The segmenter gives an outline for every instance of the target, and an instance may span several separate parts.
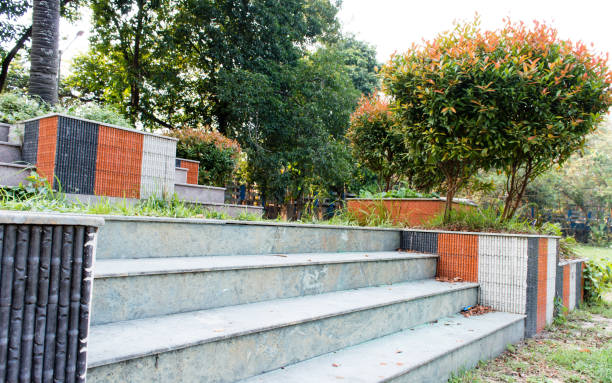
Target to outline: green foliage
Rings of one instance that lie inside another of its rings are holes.
[[[590,227],[591,231],[590,232],[589,243],[595,246],[604,247],[612,247],[612,234],[608,226],[605,221],[598,222],[596,221],[590,221]]]
[[[36,98],[33,98],[21,93],[7,93],[0,94],[0,122],[13,123],[33,118],[51,113],[61,113],[78,117],[126,127],[132,127],[126,119],[117,111],[112,107],[102,107],[94,103],[89,103],[85,104],[75,103],[69,106],[65,106],[59,105],[51,106]]]
[[[585,283],[584,286],[584,298],[587,303],[595,303],[600,302],[605,291],[612,287],[612,259],[604,257],[595,257],[586,261],[583,275]]]
[[[562,237],[559,242],[559,255],[561,259],[575,259],[579,257],[575,249],[578,242],[572,237]],[[554,235],[561,235],[560,231],[559,233]]]
[[[198,183],[202,185],[211,185],[223,187],[229,182],[236,167],[241,150],[237,142],[227,138],[215,131],[210,130],[185,128],[171,132],[169,135],[179,140],[177,144],[177,157],[182,158],[200,161],[199,176]]]
[[[374,47],[365,42],[357,40],[354,36],[349,36],[338,39],[340,40],[331,45],[331,49],[337,52],[339,60],[343,63],[353,84],[356,89],[366,96],[373,94],[379,86],[380,81],[376,73],[376,69],[378,64],[376,60],[376,51]]]
[[[170,217],[181,218],[234,219],[226,214],[206,209],[200,205],[181,202],[176,195],[167,200],[151,197],[145,200],[141,200],[135,203],[125,200],[114,202],[107,198],[101,198],[100,202],[90,203],[84,203],[77,200],[69,199],[60,191],[54,191],[46,180],[33,173],[28,179],[27,183],[16,187],[6,188],[0,188],[0,208],[8,210],[50,212],[113,215]],[[242,212],[236,219],[241,220],[255,220],[255,215]]]
[[[238,141],[246,155],[246,181],[257,186],[265,201],[280,202],[316,193],[340,193],[356,168],[348,150],[344,136],[360,90],[369,91],[376,82],[374,74],[375,54],[372,48],[351,38],[342,38],[338,33],[337,2],[329,0],[259,0],[251,1],[229,0],[180,0],[176,2],[138,2],[131,0],[94,0],[93,5],[94,33],[90,52],[75,62],[74,75],[66,80],[75,96],[116,105],[121,112],[140,122],[146,129],[214,126],[222,134]]]
[[[457,231],[484,232],[517,233],[552,235],[560,235],[560,229],[557,225],[546,223],[539,226],[534,225],[528,220],[515,217],[505,220],[501,220],[500,209],[493,206],[483,208],[474,207],[470,208],[457,208],[451,211],[450,216],[446,221],[443,214],[437,215],[425,224],[423,226],[427,228],[444,230]]]
[[[54,108],[37,99],[31,98],[25,95],[18,93],[0,93],[0,122],[13,123],[25,120],[49,113],[55,110]]]
[[[351,116],[351,121],[347,136],[351,144],[352,151],[357,160],[378,175],[380,187],[388,191],[397,183],[404,174],[410,163],[404,155],[404,139],[399,127],[389,107],[389,103],[379,94],[375,93],[369,97],[362,96],[356,111]]]
[[[547,360],[561,366],[565,367],[589,377],[594,382],[612,382],[612,369],[609,368],[612,364],[612,346],[608,346],[592,352],[586,352],[580,349],[559,350],[554,352],[547,356]],[[576,382],[584,380],[578,378]]]
[[[507,174],[506,190],[507,196],[502,219],[510,219],[518,208],[527,184],[535,177],[556,164],[561,164],[584,143],[585,136],[593,130],[611,104],[610,89],[612,78],[604,58],[591,54],[584,45],[560,40],[553,29],[536,22],[532,28],[508,22],[500,31],[482,31],[477,20],[471,23],[456,25],[455,29],[401,55],[395,56],[383,70],[385,88],[397,101],[396,108],[405,128],[405,137],[411,148],[445,176],[448,201],[476,172],[494,167],[502,170]]]
[[[421,193],[404,186],[397,189],[390,190],[385,192],[373,193],[368,190],[362,190],[359,195],[359,198],[369,198],[373,199],[390,198],[437,198],[440,196],[436,193]]]

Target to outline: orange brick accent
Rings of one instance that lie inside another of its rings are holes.
[[[406,224],[409,226],[418,226],[444,211],[445,205],[445,201],[427,200],[403,200],[399,199],[379,200],[358,199],[346,201],[348,210],[356,214],[359,220],[366,218],[365,216],[374,211],[380,209],[381,205],[388,211],[394,224]],[[456,209],[470,209],[471,205],[458,204],[456,203],[452,205]]]
[[[438,237],[438,251],[439,257],[437,273],[439,277],[451,278],[459,277],[466,281],[473,282],[477,282],[478,278],[478,236],[467,234],[440,234]]]
[[[199,164],[194,162],[188,161],[181,161],[181,167],[184,168],[188,169],[187,176],[187,183],[196,185],[198,184],[198,180]]]
[[[52,186],[54,182],[54,174],[56,154],[57,144],[57,138],[58,116],[44,118],[39,120],[39,134],[38,139],[37,162],[36,167],[39,174],[48,180]]]
[[[537,292],[537,309],[536,332],[540,332],[545,327],[546,323],[547,288],[547,284],[548,246],[548,238],[539,238],[538,261]]]
[[[563,266],[563,305],[567,308],[569,308],[570,290],[570,273],[571,269],[569,264],[567,264]]]
[[[99,130],[96,164],[95,195],[131,198],[139,198],[141,177],[143,144],[143,135],[141,134],[120,129],[108,127],[100,125]]]

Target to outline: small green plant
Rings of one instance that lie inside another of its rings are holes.
[[[603,257],[589,259],[585,264],[584,275],[584,297],[586,302],[590,304],[598,303],[602,301],[602,297],[606,290],[612,287],[612,260]]]
[[[612,246],[612,233],[610,232],[606,223],[602,221],[603,222],[590,222],[590,234],[589,243],[595,246],[604,247],[608,247]]]
[[[203,185],[223,186],[232,179],[232,175],[238,164],[241,153],[240,145],[235,141],[224,136],[220,133],[211,129],[200,129],[184,128],[169,133],[170,136],[178,139],[177,150],[177,156],[186,159],[196,160],[200,162],[198,182]]]
[[[439,194],[435,193],[421,193],[413,190],[407,187],[402,187],[400,188],[376,193],[366,190],[361,190],[359,194],[359,198],[377,199],[388,198],[439,198]]]

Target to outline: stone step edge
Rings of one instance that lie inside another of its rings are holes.
[[[397,252],[370,252],[352,253],[317,253],[295,254],[250,255],[230,256],[223,255],[217,256],[185,257],[150,258],[118,259],[102,259],[97,261],[94,270],[94,278],[100,279],[152,275],[180,274],[222,271],[276,268],[351,263],[420,260],[438,258],[437,255],[432,254]],[[229,261],[227,265],[211,266],[198,266],[199,261],[212,261],[221,259]],[[122,271],[98,271],[99,265],[107,265],[115,263]],[[146,269],[147,264],[158,264],[169,263],[164,267]],[[125,266],[130,264],[134,266],[141,266],[135,271],[125,271]],[[321,255],[329,255],[328,259],[311,259]],[[263,259],[269,260],[269,262],[261,261]],[[174,267],[170,264],[179,264]],[[189,267],[189,263],[194,265]],[[243,261],[241,265],[239,261]]]
[[[313,364],[318,362],[327,364],[322,368],[330,368],[328,357],[335,355],[335,359],[339,362],[338,367],[342,366],[343,353],[365,353],[365,349],[374,342],[383,342],[394,337],[400,337],[409,331],[412,336],[421,336],[418,330],[430,329],[433,327],[444,329],[446,321],[461,321],[473,319],[476,317],[464,318],[459,314],[455,315],[438,319],[434,325],[430,323],[417,326],[359,344],[325,354],[303,361],[247,378],[238,381],[237,383],[263,383],[269,381],[265,378],[272,377],[271,383],[278,382],[278,378],[283,370],[289,371],[292,374],[291,368],[308,368],[312,372]],[[475,318],[489,320],[498,319],[494,316],[505,315],[504,323],[491,329],[487,329],[475,337],[465,342],[458,342],[453,346],[445,348],[439,353],[423,359],[412,365],[407,365],[398,372],[394,372],[386,376],[379,376],[377,383],[380,383],[392,381],[429,364],[496,334],[507,329],[512,326],[525,319],[525,315],[500,312],[492,312]]]
[[[93,368],[168,352],[174,351],[205,344],[272,330],[325,319],[378,308],[425,299],[431,297],[454,293],[458,291],[477,288],[479,284],[473,283],[448,283],[448,288],[444,290],[419,295],[407,298],[394,299],[380,303],[364,305],[350,309],[335,311],[333,313],[316,315],[302,318],[301,319],[273,325],[264,324],[247,330],[236,331],[232,333],[226,333],[189,342],[186,342],[176,346],[154,347],[146,352],[140,352],[91,362],[90,355],[88,358],[88,368]],[[342,293],[342,291],[319,294],[312,296],[288,298],[274,300],[198,311],[196,312],[202,312],[216,310],[235,309],[239,307],[245,307],[265,303],[270,304],[274,302],[281,305],[283,301],[293,301],[305,298],[309,298],[325,296]],[[95,326],[91,328],[103,328],[106,326],[112,326],[123,323],[135,323],[155,320],[160,317],[152,317],[154,318],[139,319],[122,322],[117,322]],[[366,289],[386,289],[400,284],[394,285],[386,285],[375,287],[368,287],[351,290],[356,291]],[[165,317],[176,317],[183,316],[190,313],[180,313],[162,316]],[[412,281],[404,284],[415,284],[415,285],[424,281]]]

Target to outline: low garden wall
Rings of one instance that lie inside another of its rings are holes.
[[[1,266],[0,278],[0,380],[10,382],[62,382],[66,381],[85,382],[87,348],[93,275],[92,270],[98,227],[104,223],[102,219],[93,217],[12,212],[4,212],[0,213]]]
[[[584,286],[583,273],[585,266],[585,260],[580,259],[578,260],[564,260],[559,263],[557,269],[556,296],[559,302],[570,311],[577,307],[584,300]]]
[[[568,308],[573,309],[582,299],[582,270],[581,261],[558,263],[558,245],[559,237],[518,234],[478,233],[414,230],[404,230],[402,234],[401,249],[437,254],[439,258],[437,274],[439,278],[451,280],[458,278],[464,281],[476,282],[480,284],[479,303],[491,307],[496,310],[526,315],[525,336],[532,336],[554,320],[555,298],[559,299],[559,270],[563,270],[563,281],[567,280],[568,292],[562,296]]]
[[[382,207],[389,213],[391,221],[395,224],[406,224],[410,226],[418,226],[423,224],[435,216],[444,212],[446,201],[439,198],[385,198],[379,199],[357,198],[347,199],[347,209],[356,215],[358,220],[362,220],[367,216],[375,212]],[[456,209],[468,209],[472,207],[472,204],[458,202],[454,202],[452,206]]]

